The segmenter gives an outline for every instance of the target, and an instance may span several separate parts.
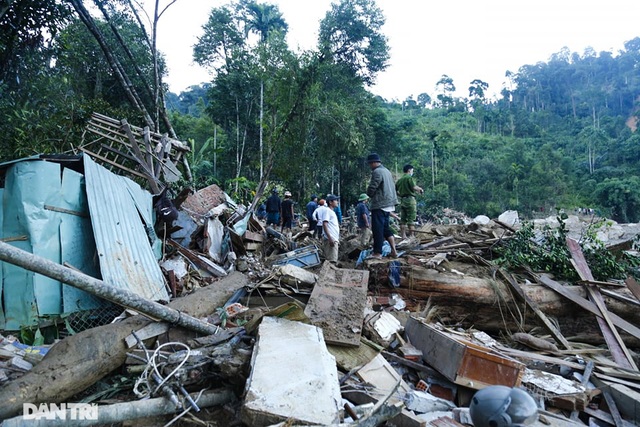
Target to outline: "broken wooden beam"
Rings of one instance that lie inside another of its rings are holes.
[[[601,313],[597,320],[614,360],[623,367],[638,370],[632,357],[617,331],[611,319],[602,297],[597,287],[590,285],[584,285],[590,298],[596,305]],[[571,261],[582,280],[587,281],[593,281],[594,278],[588,266],[578,242],[570,238],[566,238],[567,246],[572,257]]]
[[[529,306],[542,322],[545,328],[558,343],[566,349],[572,349],[569,343],[563,335],[540,309],[537,303],[530,298],[528,296],[512,275],[505,272],[504,270],[500,269],[500,273],[511,287],[525,303]]]
[[[575,303],[584,309],[598,316],[602,316],[597,306],[592,302],[584,298],[573,291],[557,282],[554,281],[545,275],[535,276],[538,281],[563,296]],[[630,334],[639,339],[640,339],[640,328],[639,328],[615,314],[610,312],[609,315],[613,323]]]

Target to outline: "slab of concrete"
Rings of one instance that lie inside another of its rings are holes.
[[[258,330],[258,339],[255,345],[251,366],[251,373],[246,385],[245,400],[241,414],[242,421],[249,425],[257,427],[267,426],[286,420],[307,424],[331,425],[339,423],[339,413],[342,400],[335,358],[328,352],[324,339],[322,330],[314,326],[290,320],[267,316],[263,318]]]

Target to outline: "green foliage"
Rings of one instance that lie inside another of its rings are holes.
[[[385,18],[381,10],[373,0],[341,0],[331,5],[331,9],[320,23],[319,42],[321,54],[328,58],[332,58],[338,63],[346,66],[366,84],[370,85],[374,83],[376,74],[384,70],[388,66],[389,52],[387,37],[380,31],[385,22]]]
[[[249,206],[255,195],[255,189],[257,188],[257,184],[248,180],[246,177],[240,177],[227,180],[224,187],[225,191],[235,201]]]
[[[536,232],[532,222],[524,222],[521,228],[515,233],[514,237],[508,240],[495,251],[501,256],[497,262],[510,268],[529,268],[536,272],[546,272],[551,273],[557,278],[572,281],[578,281],[579,277],[571,262],[571,255],[566,244],[566,240],[568,232],[565,222],[567,215],[563,214],[557,218],[560,227],[554,228],[546,227]],[[583,239],[579,242],[586,261],[595,280],[623,279],[634,268],[635,262],[627,258],[616,259],[615,255],[608,251],[602,242],[597,239],[596,234],[598,228],[604,224],[596,223],[589,227]]]
[[[522,268],[527,267],[535,271],[552,272],[559,278],[571,280],[577,280],[577,275],[570,262],[570,254],[566,246],[566,237],[567,231],[561,218],[557,218],[561,226],[553,230],[547,226],[541,231],[540,235],[536,236],[533,224],[528,222],[523,223],[522,227],[516,232],[514,237],[510,239],[496,251],[501,255],[500,263],[511,268]]]
[[[640,219],[640,179],[636,176],[629,176],[631,177],[621,179],[615,178],[607,178],[596,186],[595,192],[595,196],[600,205],[611,210],[611,215],[613,219],[619,222],[638,222]]]
[[[219,181],[243,200],[249,197],[245,187],[259,181],[262,162],[274,158],[270,179],[298,194],[340,192],[345,209],[364,190],[370,173],[363,160],[370,151],[378,152],[391,171],[411,162],[416,168],[416,182],[426,190],[420,201],[421,215],[441,206],[470,214],[495,216],[507,209],[517,209],[523,218],[544,215],[552,208],[592,207],[620,222],[640,221],[640,146],[638,133],[624,123],[638,115],[635,104],[640,88],[640,37],[625,43],[625,50],[615,53],[587,51],[580,54],[563,49],[545,63],[523,64],[516,73],[506,72],[507,84],[498,99],[487,99],[488,85],[479,78],[469,82],[455,82],[446,74],[435,84],[437,93],[426,93],[422,87],[416,87],[417,98],[397,94],[404,102],[387,102],[366,90],[388,63],[388,44],[383,32],[384,16],[374,0],[336,1],[320,24],[317,49],[298,54],[287,47],[285,18],[274,5],[247,0],[233,0],[228,6],[214,8],[194,50],[194,60],[210,68],[214,77],[209,84],[193,87],[179,95],[168,94],[167,103],[175,106],[170,118],[180,139],[193,139],[193,150],[190,156],[197,187]],[[63,152],[79,143],[88,116],[94,111],[135,123],[140,121],[103,58],[103,54],[80,21],[72,19],[67,3],[45,0],[14,0],[0,22],[0,161],[37,153]],[[127,14],[114,12],[120,2],[105,2],[116,26],[139,63],[144,78],[132,79],[146,106],[154,101],[143,85],[153,70],[150,51],[139,26]],[[96,22],[129,75],[136,73],[103,21]],[[456,97],[454,87],[468,88],[469,99]],[[217,148],[211,147],[215,131]]]

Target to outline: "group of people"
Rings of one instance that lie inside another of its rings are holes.
[[[290,191],[285,191],[283,201],[279,196],[278,191],[275,187],[271,192],[271,195],[267,198],[265,203],[261,204],[258,209],[257,215],[259,219],[266,219],[266,225],[280,226],[281,228],[280,232],[285,234],[290,238],[295,219],[294,208],[294,202]]]
[[[323,237],[323,251],[326,259],[331,262],[338,262],[338,250],[340,230],[340,225],[342,221],[342,212],[340,206],[340,200],[339,196],[332,194],[328,194],[326,198],[318,200],[317,195],[312,195],[310,200],[306,206],[305,213],[309,226],[309,230],[312,231],[315,238],[319,238]]]
[[[385,240],[389,243],[392,257],[397,257],[394,235],[389,222],[391,216],[400,220],[400,231],[403,239],[414,233],[414,226],[417,214],[416,196],[425,192],[416,183],[413,177],[414,167],[407,163],[403,168],[403,176],[395,183],[391,173],[382,163],[378,154],[372,153],[366,158],[371,171],[371,177],[365,193],[359,196],[355,212],[361,246],[368,246],[369,240],[373,237],[372,257],[381,258]],[[340,199],[338,195],[328,194],[325,199],[318,200],[317,195],[312,195],[305,208],[305,214],[309,224],[309,231],[313,232],[314,237],[323,239],[323,249],[326,260],[337,263],[342,214],[339,203]],[[286,232],[290,235],[294,219],[294,203],[288,190],[284,194],[284,200],[280,200],[277,189],[272,189],[272,195],[267,199],[264,207],[267,225],[281,225],[281,232]],[[400,208],[400,216],[396,215],[395,210],[398,204]]]
[[[366,200],[365,196],[370,199],[370,213],[365,220],[362,212],[358,217],[358,224],[362,237],[366,234],[369,227],[373,236],[373,249],[372,258],[382,258],[382,250],[385,240],[389,243],[391,249],[390,256],[397,257],[394,235],[389,222],[390,216],[395,216],[395,206],[400,204],[400,226],[403,239],[407,237],[407,228],[409,234],[413,233],[417,213],[416,194],[423,194],[423,189],[416,184],[413,175],[414,169],[412,165],[408,164],[403,167],[404,174],[396,183],[389,169],[384,167],[378,154],[372,153],[366,158],[371,170],[371,177],[365,194],[361,195],[360,199]],[[360,212],[366,209],[360,207]],[[398,195],[401,199],[398,204]]]

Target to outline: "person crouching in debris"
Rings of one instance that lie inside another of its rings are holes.
[[[259,206],[257,210],[256,215],[258,220],[265,220],[267,215],[266,209],[266,205],[263,201]]]
[[[322,221],[323,227],[323,249],[326,260],[336,264],[338,260],[339,236],[339,225],[337,217],[334,211],[339,199],[334,195],[329,195],[326,200],[327,200],[327,209],[322,209],[318,215]]]
[[[359,242],[362,247],[368,247],[371,235],[371,216],[369,208],[367,204],[369,198],[366,193],[362,193],[359,197],[358,202],[355,213],[358,230]]]
[[[267,216],[266,227],[272,224],[276,226],[280,224],[280,220],[281,200],[278,195],[278,190],[274,188],[272,191],[272,195],[267,199],[266,204],[266,208]]]
[[[285,234],[289,240],[291,238],[293,221],[294,219],[294,201],[291,199],[292,195],[290,191],[285,191],[284,195],[285,199],[281,204],[281,221],[282,219],[281,233]]]

